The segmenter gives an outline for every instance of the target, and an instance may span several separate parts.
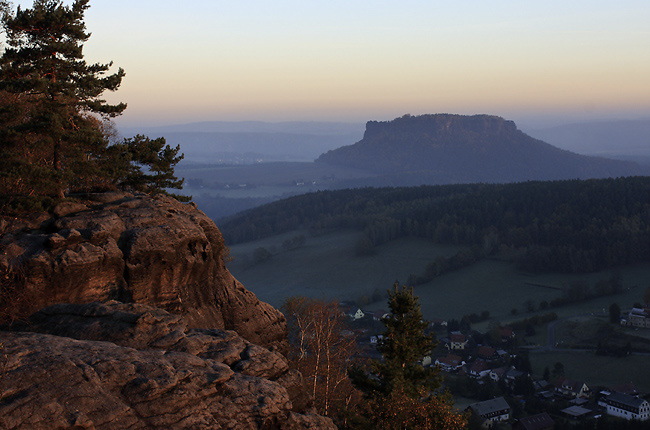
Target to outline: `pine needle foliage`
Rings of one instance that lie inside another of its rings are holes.
[[[173,176],[173,166],[179,161],[178,150],[165,146],[164,140],[138,137],[113,146],[105,125],[127,108],[125,103],[109,104],[103,97],[103,93],[117,91],[125,75],[121,67],[111,74],[112,62],[88,64],[84,58],[83,47],[90,36],[84,21],[84,15],[89,6],[89,0],[76,0],[68,7],[59,0],[35,0],[31,9],[18,6],[14,12],[8,2],[0,1],[0,21],[5,38],[4,50],[0,59],[0,193],[5,201],[10,197],[16,201],[29,197],[63,198],[69,192],[106,190],[120,186],[147,191],[158,191],[167,187],[180,188],[181,182]]]
[[[350,377],[354,385],[363,392],[367,400],[354,427],[362,429],[396,429],[463,428],[466,422],[465,417],[454,410],[451,396],[439,392],[440,380],[437,376],[438,368],[422,365],[424,358],[430,354],[437,344],[433,335],[425,333],[428,323],[423,320],[418,299],[414,294],[412,287],[400,286],[396,283],[389,293],[388,305],[390,309],[390,315],[382,320],[386,328],[376,349],[383,354],[383,361],[371,360],[367,366],[354,366],[350,372]],[[438,427],[444,422],[444,427]]]

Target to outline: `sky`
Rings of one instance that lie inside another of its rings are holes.
[[[125,101],[129,107],[115,123],[131,127],[206,121],[292,121],[296,120],[364,122],[370,120],[389,120],[407,113],[414,115],[433,113],[493,114],[538,127],[583,120],[650,117],[650,0],[553,0],[539,1],[517,0],[398,0],[331,0],[325,1],[303,0],[91,0],[86,16],[87,28],[93,35],[83,48],[88,62],[109,62],[125,69],[126,76],[118,92],[105,96],[111,102]],[[13,1],[28,8],[32,1]]]

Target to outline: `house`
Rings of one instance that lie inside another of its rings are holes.
[[[569,379],[562,379],[557,382],[556,387],[556,391],[562,395],[570,398],[583,397],[588,397],[590,393],[588,386],[582,381],[576,381]]]
[[[620,393],[613,393],[606,398],[607,407],[606,410],[607,414],[629,420],[647,421],[650,417],[650,404],[645,400],[638,397]]]
[[[351,307],[348,313],[348,316],[354,320],[358,320],[364,318],[365,314],[360,308],[356,307]]]
[[[420,362],[421,365],[424,366],[430,366],[432,363],[432,359],[431,354],[426,354],[428,355],[424,356]]]
[[[582,406],[575,405],[564,409],[561,412],[569,416],[571,419],[578,420],[585,418],[593,414],[593,410],[582,407]]]
[[[430,326],[433,328],[437,326],[444,327],[448,326],[447,321],[446,321],[440,318],[433,318],[430,322]]]
[[[440,366],[441,370],[448,372],[453,372],[459,370],[465,363],[461,357],[453,354],[450,354],[445,357],[437,358],[435,364]]]
[[[471,377],[479,379],[484,377],[488,375],[490,371],[488,363],[481,359],[477,359],[470,367],[468,374]]]
[[[495,383],[502,379],[504,374],[505,374],[508,369],[508,368],[504,366],[502,367],[496,368],[491,370],[489,374],[491,381],[492,379]]]
[[[504,327],[499,328],[499,332],[501,337],[501,341],[505,343],[515,338],[514,328],[507,326],[506,326]]]
[[[510,367],[503,375],[505,379],[509,384],[514,383],[515,380],[523,376],[528,376],[527,372],[520,371],[514,368],[515,367]]]
[[[468,343],[468,339],[466,335],[459,333],[452,333],[450,337],[450,341],[448,345],[450,350],[464,350]]]
[[[512,426],[513,430],[553,430],[556,424],[546,411],[539,414],[527,417],[521,419],[516,423]]]
[[[384,310],[378,310],[373,312],[373,320],[376,321],[380,321],[383,319],[381,318],[386,318],[391,315],[390,314],[390,313]]]
[[[498,355],[493,347],[487,346],[480,346],[478,349],[477,353],[478,357],[484,360],[490,361],[494,360],[498,358]]]
[[[614,386],[610,387],[610,391],[613,392],[621,393],[633,396],[638,396],[639,392],[634,383],[630,382],[628,383],[621,384]]]
[[[543,391],[549,389],[553,390],[554,387],[547,381],[543,379],[534,379],[533,381],[533,385],[535,389],[536,392]]]
[[[510,419],[511,409],[510,407],[503,397],[500,397],[480,402],[469,405],[468,409],[484,420],[482,427],[487,428],[493,427],[495,423],[506,421]]]
[[[625,321],[626,325],[635,327],[650,328],[650,309],[632,308],[629,313]]]

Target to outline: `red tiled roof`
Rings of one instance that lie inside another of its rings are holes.
[[[480,372],[488,369],[488,365],[485,361],[481,360],[476,360],[470,369],[470,372],[478,373]]]
[[[466,341],[466,336],[462,334],[452,334],[451,337],[451,342],[459,342],[461,343]]]
[[[505,327],[500,328],[500,333],[502,337],[512,337],[514,332],[512,327],[507,326]]]
[[[616,392],[631,395],[635,395],[639,394],[639,393],[634,383],[630,382],[628,383],[622,384],[615,386],[610,387],[610,390]]]
[[[549,428],[554,428],[554,422],[547,412],[544,412],[539,414],[519,419],[519,426],[517,427],[527,430],[539,430]]]
[[[456,355],[450,354],[445,357],[438,359],[439,362],[450,366],[456,366],[460,364],[462,360],[462,357]]]
[[[477,352],[479,356],[487,357],[491,357],[495,356],[496,352],[495,349],[489,346],[483,346],[479,347]]]

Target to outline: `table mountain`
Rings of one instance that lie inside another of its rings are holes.
[[[509,182],[533,180],[547,180],[628,176],[648,174],[643,168],[634,163],[580,155],[554,147],[542,141],[533,138],[518,130],[515,123],[496,116],[482,115],[467,116],[446,114],[412,116],[408,115],[386,122],[369,121],[363,139],[355,144],[327,152],[318,158],[317,162],[369,170],[385,177],[389,185],[410,185],[418,183],[436,184],[466,182]]]

